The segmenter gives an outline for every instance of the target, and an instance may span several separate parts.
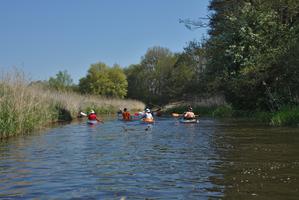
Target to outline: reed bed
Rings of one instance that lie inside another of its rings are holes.
[[[91,109],[97,110],[95,112],[109,114],[114,113],[120,108],[126,107],[130,110],[143,110],[145,105],[142,102],[134,100],[129,100],[105,98],[97,96],[86,96],[71,92],[62,92],[54,91],[36,86],[31,86],[23,73],[17,72],[12,73],[5,73],[0,79],[0,138],[4,138],[17,135],[22,135],[30,133],[46,126],[50,123],[65,120],[71,120],[77,117],[79,111],[87,112]]]

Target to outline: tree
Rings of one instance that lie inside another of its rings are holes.
[[[284,78],[287,73],[298,71],[293,68],[288,64],[282,65],[281,59],[289,55],[293,54],[291,50],[293,45],[298,37],[298,10],[298,2],[285,0],[279,1],[237,0],[226,1],[212,0],[210,6],[213,13],[210,23],[211,27],[210,34],[210,38],[207,44],[207,57],[208,61],[207,70],[209,76],[217,89],[224,92],[227,99],[235,107],[239,109],[267,109],[272,110],[279,109],[280,104],[286,104],[290,102],[290,98],[284,98],[288,94],[284,88],[290,84],[290,80],[281,85],[276,83]],[[294,94],[295,90],[290,92]],[[287,87],[291,89],[295,87]]]
[[[60,91],[66,91],[71,89],[73,82],[72,78],[71,77],[67,72],[67,70],[63,70],[65,71],[59,71],[56,75],[56,77],[50,77],[48,83],[50,88],[53,88]]]
[[[100,95],[111,97],[116,97],[123,98],[126,96],[127,92],[127,80],[125,75],[122,69],[118,65],[114,65],[112,68],[103,63],[95,63],[97,64],[92,64],[88,71],[87,76],[85,77],[80,79],[79,84],[79,88],[82,93],[84,93]]]

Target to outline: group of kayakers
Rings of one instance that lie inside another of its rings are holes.
[[[132,120],[134,116],[136,116],[144,121],[149,122],[153,122],[154,120],[153,116],[149,108],[146,108],[143,112],[135,113],[133,117],[128,110],[126,109],[128,108],[124,108],[122,112],[118,112],[119,116],[121,113],[122,119],[122,120],[126,121],[130,121]]]
[[[130,121],[136,117],[138,118],[136,119],[141,119],[142,121],[150,123],[155,121],[152,113],[150,109],[148,108],[147,108],[142,112],[136,113],[133,115],[131,115],[127,108],[125,108],[122,110],[120,109],[117,113],[122,120],[126,121]],[[180,115],[180,114],[175,113],[171,114],[176,117],[177,116],[182,116],[184,120],[191,120],[196,118],[196,116],[193,111],[192,107],[189,105],[187,109],[187,111]],[[94,110],[91,110],[88,115],[82,112],[80,112],[78,116],[81,117],[86,115],[89,121],[103,122],[103,120],[97,116]],[[156,111],[155,112],[155,116],[159,116],[158,117],[162,115],[161,108],[160,108]]]

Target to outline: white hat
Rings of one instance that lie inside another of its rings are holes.
[[[150,111],[151,110],[147,108],[145,111],[149,113]]]
[[[90,113],[95,113],[94,109],[93,111],[92,109]]]

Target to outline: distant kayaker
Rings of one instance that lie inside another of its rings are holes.
[[[184,113],[183,117],[185,117],[183,118],[187,120],[194,119],[195,119],[195,115],[191,106],[188,106],[188,111]]]
[[[88,115],[88,120],[93,121],[104,122],[102,120],[98,118],[94,110],[91,110],[89,114]]]
[[[147,108],[145,111],[145,113],[144,113],[142,118],[146,120],[153,120],[153,117],[151,113],[150,109]]]
[[[123,120],[128,121],[132,120],[131,119],[131,114],[127,111],[127,107],[126,109],[125,107],[122,113]]]

